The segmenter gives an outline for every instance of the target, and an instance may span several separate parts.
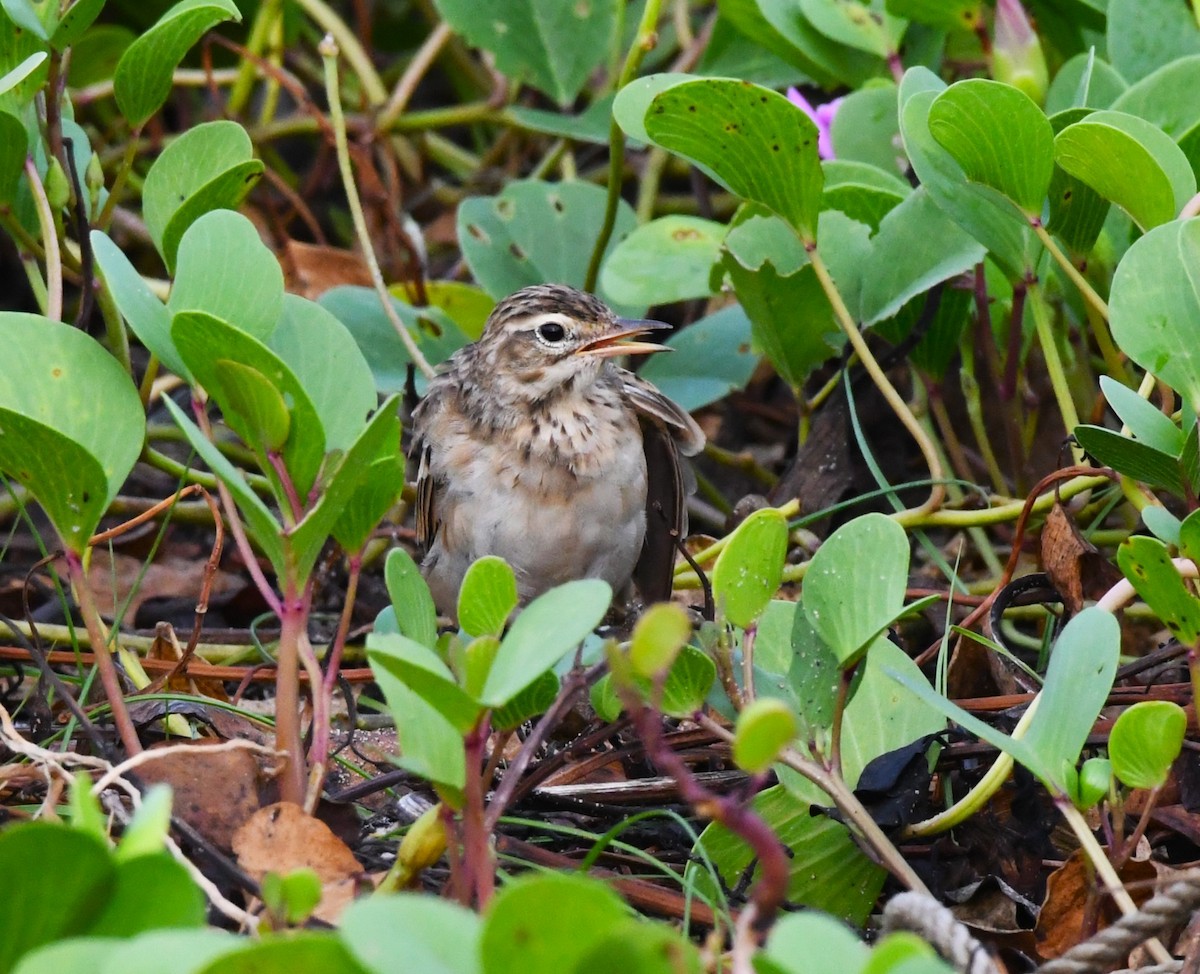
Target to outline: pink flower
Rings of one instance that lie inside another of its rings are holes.
[[[788,87],[787,98],[803,111],[817,126],[819,135],[818,150],[820,159],[834,159],[834,154],[831,136],[831,124],[844,98],[839,97],[814,108],[796,87]]]

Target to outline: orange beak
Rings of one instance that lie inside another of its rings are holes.
[[[652,331],[669,330],[671,326],[662,322],[650,320],[618,319],[618,328],[596,338],[579,348],[575,354],[601,358],[627,355],[648,354],[661,351],[671,351],[669,347],[654,342],[628,341]]]

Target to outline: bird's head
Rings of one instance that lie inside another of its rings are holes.
[[[488,367],[495,370],[494,379],[517,384],[510,392],[523,398],[542,399],[559,391],[582,390],[600,375],[609,357],[662,351],[663,345],[635,340],[649,332],[669,329],[668,325],[657,321],[621,319],[595,296],[566,285],[549,284],[527,287],[502,300],[490,315],[478,344]]]

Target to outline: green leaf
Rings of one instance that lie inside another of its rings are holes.
[[[206,901],[204,895],[184,866],[164,850],[118,862],[113,890],[105,899],[104,908],[88,929],[88,935],[127,938],[146,931],[170,928],[178,934],[187,928],[198,929],[204,926]],[[154,910],[146,909],[148,903],[154,903]],[[127,966],[112,970],[131,971]]]
[[[382,669],[390,673],[437,711],[460,735],[464,735],[476,725],[482,709],[458,684],[453,674],[435,650],[399,634],[372,633],[367,636],[368,657],[376,675]]]
[[[712,587],[718,613],[735,625],[745,629],[755,623],[779,588],[787,550],[788,528],[786,519],[776,508],[764,508],[748,516],[728,539],[715,564],[712,576]]]
[[[362,551],[375,529],[391,508],[400,500],[405,484],[405,461],[402,453],[391,457],[383,457],[370,464],[363,480],[347,502],[331,530],[336,541],[347,552],[352,554]]]
[[[812,627],[834,651],[843,667],[856,661],[869,643],[894,621],[902,610],[908,577],[909,547],[907,535],[896,522],[882,514],[868,514],[854,519],[834,532],[820,547],[811,562],[804,581],[804,611]]]
[[[272,512],[249,485],[243,472],[232,464],[203,433],[195,423],[168,397],[164,397],[163,404],[184,433],[189,443],[213,473],[228,486],[246,523],[248,533],[271,563],[277,578],[284,578],[287,570],[282,541],[282,528]]]
[[[763,774],[778,758],[781,751],[793,741],[800,729],[799,721],[789,706],[778,698],[760,698],[751,702],[739,713],[732,748],[732,756],[736,765],[751,774]]]
[[[771,931],[763,951],[764,956],[788,974],[840,974],[844,972],[860,972],[869,955],[869,948],[848,928],[831,917],[809,912],[793,914],[781,918]]]
[[[496,299],[526,286],[548,282],[563,283],[583,288],[593,246],[603,222],[607,196],[603,188],[581,181],[554,184],[533,180],[511,182],[496,197],[469,197],[458,207],[457,232],[463,255],[476,280]],[[637,226],[632,208],[622,201],[619,205],[614,231],[605,253],[607,257]],[[640,318],[647,306],[624,304],[601,289],[600,293],[620,314]]]
[[[1101,376],[1099,382],[1101,391],[1112,409],[1137,439],[1156,450],[1172,456],[1179,456],[1183,449],[1185,436],[1181,428],[1169,417],[1137,393],[1109,376]]]
[[[1187,714],[1179,705],[1168,701],[1140,701],[1128,708],[1118,717],[1110,732],[1108,747],[1113,772],[1122,783],[1131,788],[1158,788],[1166,782],[1172,765],[1180,753],[1187,727]]]
[[[981,0],[886,0],[885,9],[891,14],[933,27],[948,30],[964,30],[975,32],[983,22],[982,4]]]
[[[101,23],[93,26],[72,46],[67,78],[70,88],[81,88],[100,83],[111,81],[120,58],[136,36],[127,26]]]
[[[1187,6],[1173,3],[1169,0],[1108,0],[1106,44],[1112,66],[1127,80],[1133,82],[1145,77],[1158,68],[1184,57],[1200,52],[1200,34],[1193,16]]]
[[[139,856],[152,855],[164,851],[166,838],[169,830],[173,795],[171,786],[159,783],[150,787],[143,796],[142,803],[131,819],[114,854],[116,861],[127,862]]]
[[[6,897],[10,899],[0,916],[0,971],[10,972],[21,957],[38,946],[85,932],[91,922],[103,909],[114,882],[115,873],[107,848],[93,836],[58,825],[40,822],[14,824],[0,833],[0,869],[4,870]]]
[[[582,876],[563,874],[544,874],[514,879],[501,889],[488,907],[480,942],[484,974],[527,974],[534,971],[572,971],[579,960],[628,916],[626,904],[605,883]],[[545,922],[551,915],[555,922]]]
[[[1200,257],[1200,220],[1178,220],[1155,228],[1133,243],[1115,270],[1110,295],[1110,319],[1114,341],[1140,366],[1177,389],[1194,412],[1200,407],[1200,284],[1195,272]]]
[[[95,21],[103,8],[106,0],[74,0],[61,17],[50,38],[50,42],[56,51],[60,52],[75,44]]]
[[[1035,774],[1050,790],[1066,792],[1065,767],[1073,768],[1113,684],[1119,653],[1120,629],[1113,615],[1093,606],[1084,610],[1069,622],[1054,645],[1042,692],[1036,700],[1038,709],[1023,740],[1012,739],[964,710],[934,691],[925,682],[887,667],[888,674],[930,705],[974,735],[1004,751]]]
[[[815,240],[823,180],[817,149],[817,128],[807,115],[782,95],[756,85],[725,79],[699,79],[674,85],[654,97],[645,117],[646,132],[655,143],[703,167],[731,190],[746,199],[764,205],[784,219],[806,240]]]
[[[864,271],[860,310],[864,323],[869,325],[892,317],[908,302],[940,282],[956,277],[983,260],[986,250],[978,241],[950,219],[924,187],[919,187],[884,217],[874,238]],[[927,242],[923,247],[912,247],[913,238]]]
[[[636,972],[640,974],[703,974],[706,968],[698,949],[673,928],[661,923],[646,923],[641,918],[629,917],[610,931],[608,935],[592,946],[589,951],[573,968],[574,974],[610,974],[615,971]]]
[[[1085,452],[1101,463],[1112,467],[1120,473],[1152,486],[1165,488],[1179,494],[1184,492],[1178,459],[1114,431],[1101,427],[1086,425],[1074,428],[1074,436]]]
[[[244,439],[249,443],[255,444],[268,453],[279,453],[287,441],[291,418],[281,392],[257,369],[229,359],[217,359],[213,364],[222,376],[221,382],[227,415],[234,414],[239,418],[239,424],[244,430]]]
[[[1157,539],[1144,536],[1130,536],[1119,546],[1117,560],[1122,572],[1139,595],[1178,639],[1186,645],[1193,645],[1200,637],[1200,598],[1193,594],[1175,566],[1165,545]]]
[[[971,79],[955,83],[935,98],[930,108],[928,119],[929,131],[962,167],[968,179],[993,188],[1014,202],[1028,218],[1039,217],[1053,170],[1054,154],[1054,136],[1048,119],[1030,97],[1016,87],[985,79]]]
[[[1180,520],[1163,507],[1155,505],[1149,505],[1141,513],[1143,523],[1152,534],[1168,544],[1181,546],[1181,534],[1182,524]]]
[[[1083,812],[1097,805],[1109,792],[1113,775],[1111,762],[1104,758],[1092,758],[1085,761],[1077,773],[1073,767],[1068,766],[1063,769],[1066,782],[1066,790],[1073,804]]]
[[[604,265],[601,277],[601,288],[614,300],[630,306],[649,306],[708,296],[711,292],[709,281],[712,265],[718,260],[726,228],[723,224],[691,216],[669,215],[651,221],[635,229],[614,249]],[[647,268],[653,268],[653,274],[647,274]]]
[[[1155,125],[1135,116],[1113,111],[1094,112],[1059,132],[1054,141],[1055,162],[1066,172],[1076,177],[1122,209],[1145,231],[1174,219],[1184,205],[1196,193],[1196,180],[1186,156],[1176,143]]]
[[[581,579],[563,584],[534,599],[516,618],[502,642],[480,698],[484,705],[495,708],[502,707],[568,653],[572,652],[600,623],[612,600],[612,590],[606,582],[596,579]]]
[[[557,699],[560,689],[559,678],[551,671],[547,671],[503,706],[494,710],[491,717],[491,725],[496,731],[516,730],[525,722],[548,711]]]
[[[651,356],[638,374],[655,385],[663,394],[690,413],[723,398],[730,392],[745,388],[761,358],[751,349],[751,323],[740,305],[730,305],[693,323],[672,335],[664,344],[673,350],[673,354]]]
[[[609,142],[614,96],[610,94],[590,103],[580,115],[573,115],[520,105],[509,105],[508,113],[518,127],[573,140],[601,145]]]
[[[41,41],[48,41],[50,36],[47,25],[38,11],[30,0],[0,0],[0,6],[15,26],[23,31],[27,31]],[[48,15],[51,19],[56,18],[57,9],[51,8]]]
[[[496,68],[514,80],[526,82],[564,106],[572,102],[607,56],[615,39],[618,0],[591,0],[587,3],[562,3],[555,0],[508,0],[500,17],[495,11],[468,0],[435,0],[435,5],[444,20],[473,46],[484,48],[494,56]]]
[[[497,556],[487,556],[474,562],[464,575],[458,597],[458,618],[461,629],[474,636],[493,635],[499,637],[503,632],[509,617],[518,604],[518,593],[515,577],[511,568],[505,560]]]
[[[307,579],[323,547],[341,518],[343,510],[356,497],[378,460],[399,457],[401,433],[396,396],[385,401],[359,436],[330,471],[325,471],[324,485],[318,500],[291,532],[295,577]]]
[[[649,607],[638,620],[632,633],[629,651],[629,658],[635,674],[649,678],[653,678],[666,673],[692,634],[692,624],[685,609],[674,603],[661,603]]]
[[[143,189],[143,212],[147,228],[170,273],[174,271],[178,247],[184,233],[199,216],[217,209],[236,209],[263,173],[263,164],[253,158],[253,148],[249,135],[240,124],[225,119],[202,124],[184,132],[167,146],[148,172]]]
[[[282,270],[276,257],[263,243],[256,228],[245,216],[229,210],[216,210],[197,218],[184,235],[177,255],[175,277],[167,307],[173,317],[184,311],[199,311],[229,323],[241,332],[263,341],[273,332],[280,318],[284,294]]]
[[[404,549],[397,547],[389,551],[385,564],[385,580],[400,632],[411,639],[431,649],[437,643],[437,613],[430,591],[413,559]]]
[[[310,399],[325,433],[326,450],[345,450],[352,444],[369,420],[379,401],[370,368],[350,331],[331,313],[319,305],[297,295],[285,294],[278,324],[268,337],[267,344],[289,367]]]
[[[1036,267],[1040,246],[1028,223],[1006,198],[990,187],[969,181],[960,164],[932,135],[929,124],[931,106],[947,86],[926,69],[917,67],[905,72],[899,91],[901,133],[906,153],[921,183],[950,218],[986,247],[1011,279],[1019,279]]]
[[[190,974],[322,974],[333,971],[343,974],[371,974],[353,960],[347,947],[339,940],[318,931],[292,931],[285,937],[281,936],[250,942],[235,952],[219,957],[211,963],[193,970]]]
[[[1093,249],[1110,211],[1110,203],[1091,187],[1078,178],[1067,173],[1056,164],[1047,194],[1049,201],[1049,217],[1046,226],[1049,231],[1060,237],[1075,254],[1087,254]],[[1050,119],[1052,128],[1056,134],[1069,125],[1090,115],[1089,109],[1070,109],[1057,114]]]
[[[131,471],[141,451],[145,433],[145,417],[134,385],[112,356],[86,334],[66,324],[30,314],[0,312],[0,341],[6,349],[6,368],[0,371],[0,468],[27,488],[39,501],[67,547],[79,554]]]
[[[858,88],[867,80],[880,74],[884,65],[879,57],[843,44],[824,34],[809,18],[798,11],[794,0],[756,0],[740,3],[722,0],[720,10],[723,17],[732,17],[736,8],[755,7],[754,14],[766,27],[765,37],[747,30],[744,14],[738,14],[737,27],[799,67],[816,82],[827,88],[842,86]]]
[[[289,926],[299,925],[308,918],[321,899],[321,881],[316,871],[308,867],[301,867],[290,871],[285,875],[273,872],[265,873],[261,883],[264,904],[272,915],[279,917]]]
[[[89,236],[101,277],[123,317],[139,340],[169,370],[185,379],[192,378],[170,337],[170,314],[166,307],[150,289],[121,249],[103,232],[94,229]]]
[[[19,181],[22,175],[27,151],[27,137],[25,128],[21,120],[8,111],[0,109],[0,202],[11,203],[16,197]]]
[[[374,974],[407,974],[416,970],[426,974],[480,974],[479,940],[482,921],[475,913],[453,902],[424,894],[401,893],[393,895],[375,895],[358,899],[348,907],[340,920],[338,934],[358,960]]]
[[[0,95],[6,94],[28,79],[48,59],[48,54],[44,51],[37,51],[28,55],[15,66],[0,77]]]
[[[1195,561],[1200,558],[1200,514],[1194,511],[1186,516],[1182,522],[1177,522],[1175,543],[1179,550],[1180,555]],[[1153,510],[1157,510],[1167,514],[1164,508],[1148,508],[1143,512],[1143,516]]]
[[[903,21],[877,13],[870,4],[852,0],[799,0],[800,12],[820,33],[841,44],[884,58],[896,51],[905,26]]]
[[[716,680],[716,665],[706,652],[686,644],[675,658],[664,680],[660,707],[664,714],[680,719],[689,718],[701,709]]]
[[[462,736],[446,718],[383,662],[387,657],[386,652],[369,647],[367,656],[375,679],[383,693],[395,723],[400,750],[396,764],[435,784],[446,786],[455,791],[461,791],[465,783],[466,770]]]
[[[1192,96],[1200,82],[1200,51],[1194,54],[1167,63],[1129,87],[1106,107],[1140,117],[1156,125],[1173,138],[1177,140],[1200,121],[1200,110]]]
[[[171,332],[173,342],[195,379],[221,408],[225,422],[255,453],[261,467],[275,485],[277,498],[283,503],[287,497],[267,453],[280,452],[298,497],[306,498],[312,487],[325,452],[324,433],[316,410],[300,382],[283,361],[261,341],[213,315],[199,311],[182,311],[174,315]],[[260,411],[267,396],[263,385],[273,388],[280,399],[277,405],[290,404],[290,423],[285,426]],[[276,437],[281,431],[287,435],[281,451],[261,437],[264,432]],[[229,362],[241,362],[241,369],[227,368]],[[258,425],[264,418],[268,426]]]
[[[133,129],[139,129],[164,103],[170,92],[173,72],[189,49],[212,27],[227,20],[240,21],[242,16],[231,0],[181,0],[164,14],[151,28],[136,39],[121,58],[114,77],[114,91],[119,108]]]
[[[1059,68],[1050,84],[1044,106],[1046,113],[1051,117],[1068,109],[1079,108],[1103,109],[1112,107],[1113,103],[1128,87],[1126,82],[1108,62],[1096,56],[1094,50],[1074,55]]]
[[[377,390],[382,394],[405,393],[411,359],[405,346],[385,312],[379,297],[371,287],[341,286],[324,292],[317,303],[330,312],[349,330],[368,363]],[[392,297],[392,307],[431,365],[439,364],[472,339],[448,314],[436,307],[415,308]],[[414,383],[419,394],[425,389],[425,378],[418,371]]]

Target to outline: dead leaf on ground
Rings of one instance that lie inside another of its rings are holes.
[[[260,809],[233,836],[233,850],[241,867],[258,882],[269,871],[285,874],[299,868],[310,868],[317,874],[322,886],[322,898],[312,916],[330,923],[336,923],[344,909],[353,901],[364,871],[348,846],[322,822],[305,814],[299,806],[289,802],[282,802]]]
[[[1071,857],[1048,877],[1046,894],[1035,929],[1039,952],[1043,959],[1057,958],[1091,934],[1084,927],[1089,895],[1098,889],[1098,882],[1081,852],[1077,850]],[[1140,904],[1152,894],[1151,882],[1157,878],[1157,872],[1151,862],[1128,862],[1119,874],[1135,902]],[[1102,894],[1099,900],[1098,930],[1106,927],[1119,913],[1109,897]]]
[[[235,832],[259,809],[262,801],[260,791],[267,783],[271,770],[264,767],[264,756],[245,749],[219,750],[203,746],[205,742],[197,742],[193,748],[163,755],[139,768],[139,775],[148,783],[164,782],[172,787],[174,794],[174,813],[220,849],[231,852]]]
[[[161,555],[147,565],[142,559],[97,548],[93,552],[88,578],[89,585],[102,615],[111,620],[128,599],[129,603],[118,623],[127,624],[132,621],[143,603],[154,598],[199,598],[205,559],[168,553]],[[213,578],[209,601],[240,591],[245,582],[238,576],[218,569]]]
[[[349,250],[289,240],[285,243],[281,260],[284,270],[287,290],[313,300],[334,287],[345,285],[372,287],[372,282],[368,267],[360,254]]]

